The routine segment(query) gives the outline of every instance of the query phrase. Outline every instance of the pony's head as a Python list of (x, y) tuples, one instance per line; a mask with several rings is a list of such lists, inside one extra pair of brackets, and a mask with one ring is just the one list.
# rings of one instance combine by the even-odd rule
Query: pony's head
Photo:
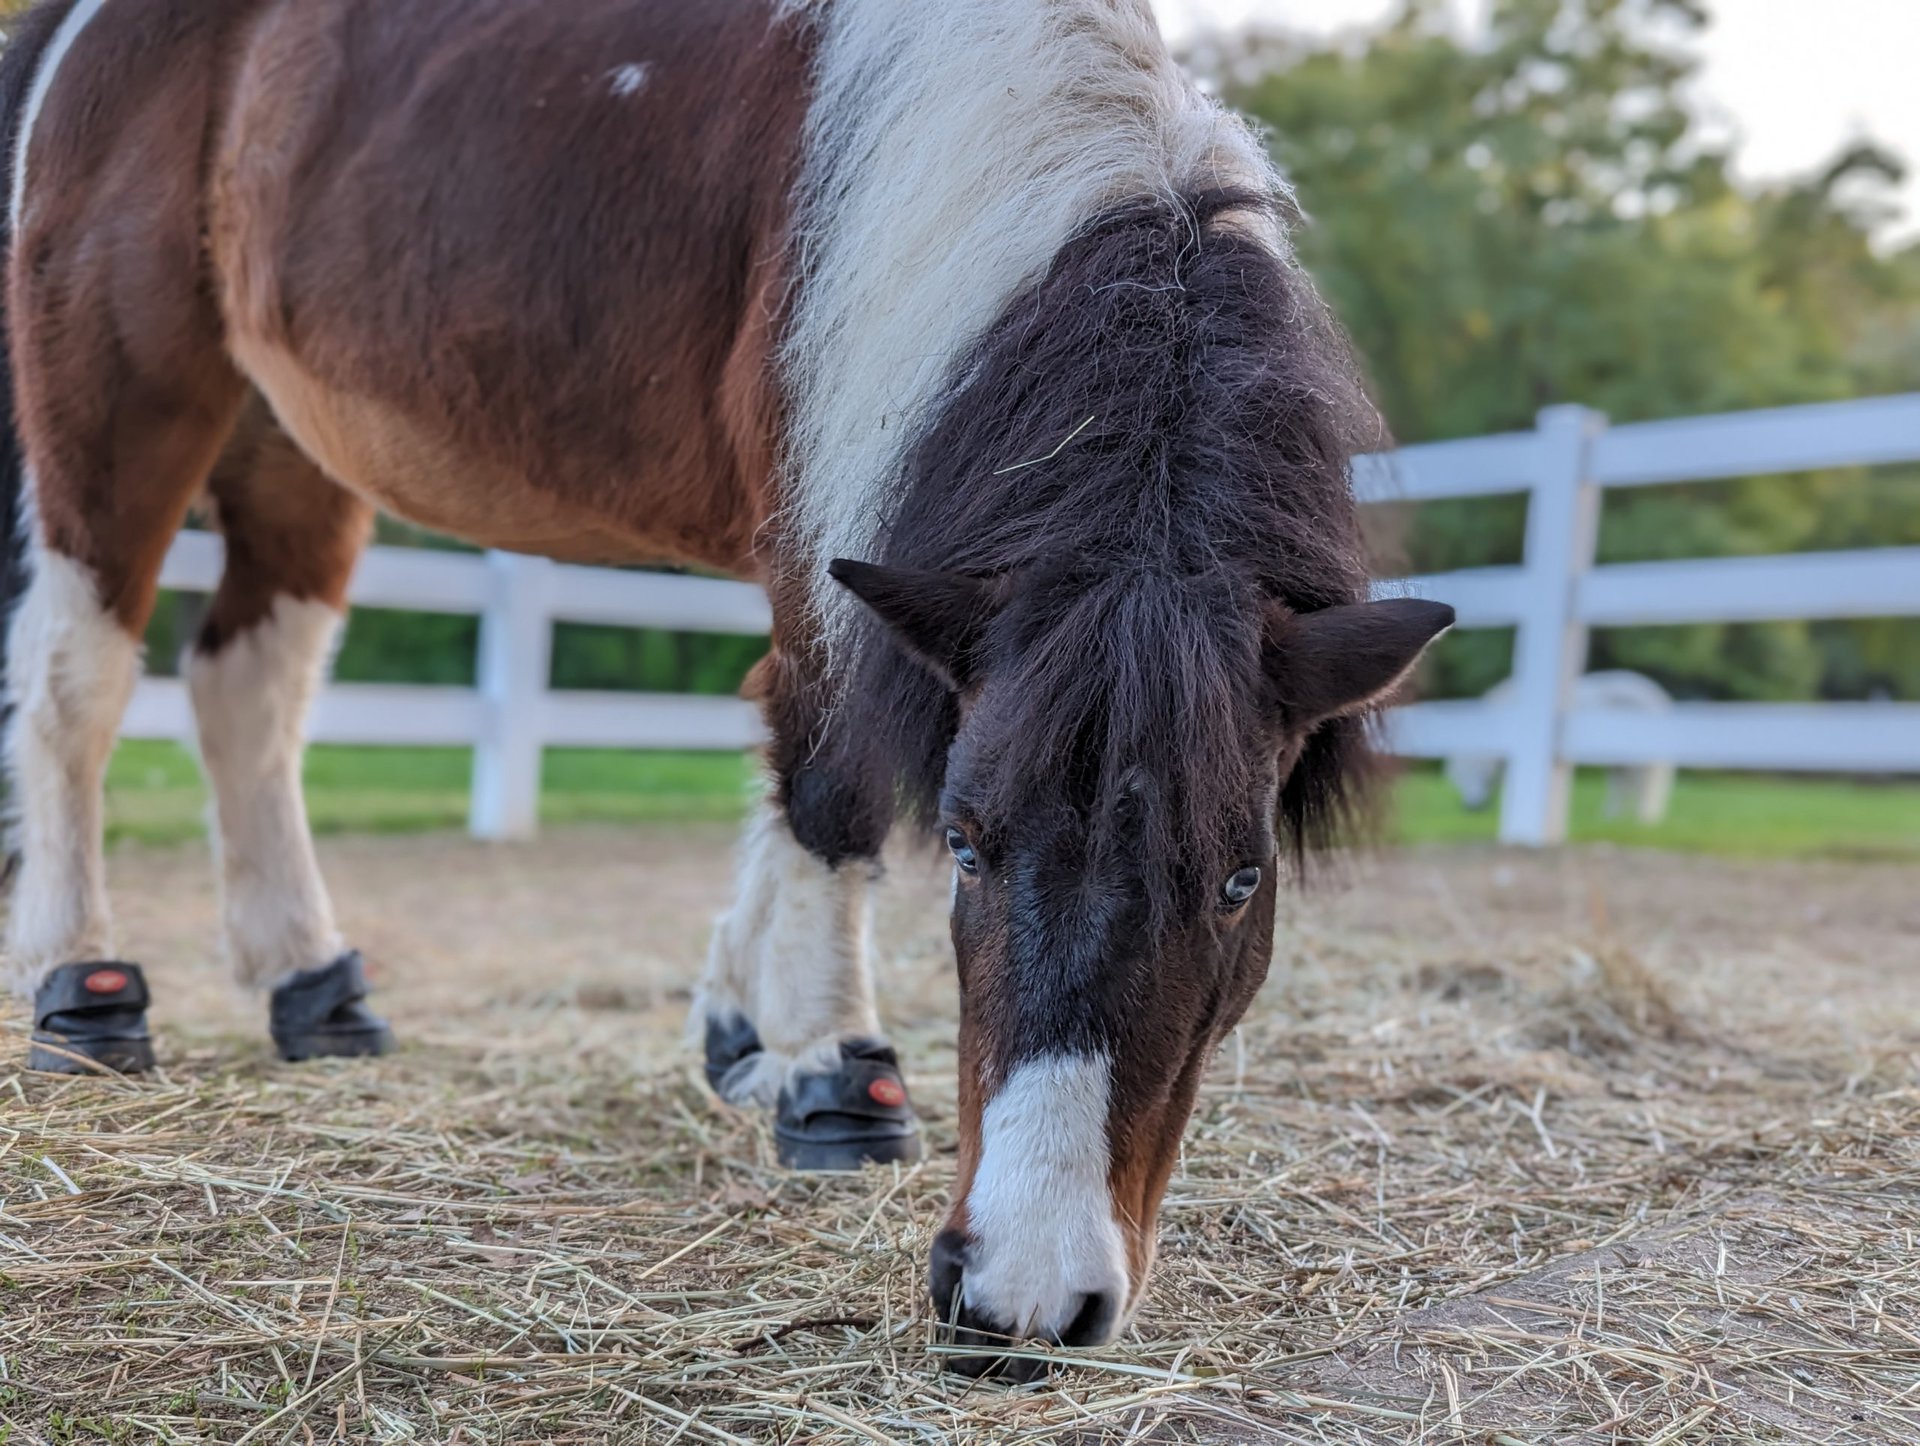
[(1034, 1337), (1083, 1346), (1111, 1340), (1139, 1300), (1154, 1252), (1154, 1221), (1204, 1069), (1268, 973), (1277, 886), (1298, 828), (1297, 799), (1327, 800), (1326, 778), (1302, 793), (1293, 775), (1349, 765), (1362, 714), (1392, 689), (1453, 615), (1444, 605), (1406, 599), (1297, 611), (1252, 594), (1234, 572), (1187, 575), (1084, 559), (987, 578), (836, 562), (833, 575), (863, 601), (905, 653), (942, 686), (955, 713), (936, 819), (955, 862), (952, 923), (961, 987), (960, 1158), (951, 1214), (933, 1249), (934, 1303), (964, 1344)]

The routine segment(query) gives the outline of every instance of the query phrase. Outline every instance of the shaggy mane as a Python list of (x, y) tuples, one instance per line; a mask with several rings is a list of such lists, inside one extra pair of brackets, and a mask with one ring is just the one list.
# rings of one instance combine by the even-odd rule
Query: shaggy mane
[[(1119, 790), (1142, 801), (1124, 810), (1152, 853), (1224, 874), (1251, 791), (1245, 743), (1259, 725), (1259, 661), (1266, 604), (1276, 600), (1301, 613), (1365, 598), (1368, 576), (1347, 466), (1379, 425), (1359, 386), (1344, 342), (1303, 272), (1271, 242), (1277, 222), (1270, 197), (1225, 189), (1109, 212), (1062, 249), (1044, 279), (1014, 302), (961, 361), (935, 420), (907, 454), (897, 510), (882, 522), (877, 562), (1016, 579), (1018, 602), (998, 622), (989, 655), (1017, 660), (1003, 753), (988, 783), (1000, 808), (1059, 791), (1063, 778), (1097, 834)], [(871, 625), (840, 713), (868, 758), (897, 777), (912, 811), (932, 823), (959, 714), (953, 698)], [(1315, 732), (1279, 797), (1276, 823), (1296, 858), (1328, 837), (1368, 772), (1363, 720), (1346, 719)]]

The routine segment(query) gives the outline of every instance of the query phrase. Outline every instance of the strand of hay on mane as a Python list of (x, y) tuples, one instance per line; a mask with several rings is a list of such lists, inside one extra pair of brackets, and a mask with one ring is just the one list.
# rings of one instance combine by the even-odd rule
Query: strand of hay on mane
[(116, 883), (182, 1018), (226, 1017), (226, 1032), (183, 1036), (162, 1016), (164, 1074), (151, 1082), (61, 1081), (23, 1074), (24, 1021), (8, 1017), (0, 1066), (0, 1417), (22, 1441), (1383, 1441), (1890, 1442), (1920, 1439), (1920, 1164), (1910, 877), (1894, 868), (1725, 864), (1649, 856), (1413, 852), (1374, 864), (1366, 889), (1309, 900), (1284, 927), (1280, 975), (1211, 1077), (1168, 1200), (1158, 1276), (1137, 1328), (1116, 1347), (1063, 1362), (1050, 1389), (1010, 1389), (939, 1374), (921, 1271), (952, 1169), (952, 995), (936, 877), (902, 859), (882, 911), (888, 993), (928, 1116), (934, 1159), (898, 1174), (806, 1180), (779, 1172), (760, 1122), (714, 1106), (674, 1039), (705, 918), (726, 883), (720, 832), (585, 829), (507, 851), (446, 839), (337, 839), (326, 859), (386, 961), (384, 1002), (416, 1043), (378, 1065), (277, 1066), (200, 946), (214, 917), (192, 850), (122, 851)]

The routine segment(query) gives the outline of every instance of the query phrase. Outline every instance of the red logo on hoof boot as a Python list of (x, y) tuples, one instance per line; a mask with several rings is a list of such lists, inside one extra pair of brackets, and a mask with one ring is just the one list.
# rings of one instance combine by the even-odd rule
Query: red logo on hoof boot
[(84, 981), (84, 988), (89, 992), (100, 994), (118, 992), (128, 986), (128, 976), (122, 971), (109, 969), (96, 971), (88, 975)]
[(902, 1084), (894, 1079), (880, 1078), (870, 1082), (867, 1092), (872, 1100), (885, 1107), (896, 1108), (903, 1106), (906, 1102), (906, 1093)]

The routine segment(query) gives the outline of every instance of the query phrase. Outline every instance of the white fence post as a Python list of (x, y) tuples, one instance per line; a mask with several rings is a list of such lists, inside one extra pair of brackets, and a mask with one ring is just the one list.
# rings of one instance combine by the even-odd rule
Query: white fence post
[(1586, 666), (1586, 629), (1575, 608), (1581, 579), (1594, 564), (1601, 493), (1591, 476), (1591, 446), (1606, 424), (1604, 416), (1579, 405), (1546, 408), (1538, 416), (1539, 470), (1529, 497), (1524, 560), (1532, 602), (1518, 629), (1514, 648), (1512, 742), (1503, 788), (1500, 831), (1502, 841), (1535, 846), (1565, 841), (1573, 771), (1561, 752), (1561, 727), (1575, 681)]
[(546, 559), (496, 552), (487, 555), (491, 581), (490, 597), (481, 618), (477, 683), (486, 713), (484, 736), (474, 750), (469, 829), (476, 838), (500, 840), (531, 837), (537, 831), (542, 759), (544, 697), (549, 684), (552, 630), (549, 601), (554, 564)]

